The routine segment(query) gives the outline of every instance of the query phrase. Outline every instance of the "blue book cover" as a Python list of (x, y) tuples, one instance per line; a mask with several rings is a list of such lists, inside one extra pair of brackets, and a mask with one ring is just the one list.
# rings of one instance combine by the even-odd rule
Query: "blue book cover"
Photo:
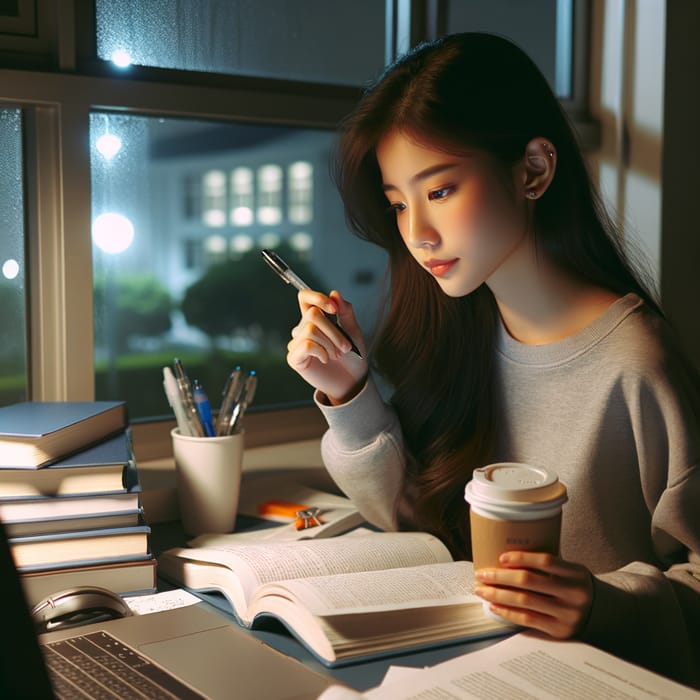
[(0, 408), (0, 468), (38, 468), (79, 451), (126, 428), (128, 424), (126, 405), (123, 401), (66, 402), (38, 402), (28, 401)]
[(51, 463), (45, 468), (58, 469), (65, 469), (109, 465), (126, 465), (134, 459), (130, 428), (121, 432), (87, 448)]
[(23, 497), (31, 497), (90, 494), (118, 491), (127, 491), (138, 488), (138, 474), (132, 446), (130, 428), (96, 445), (39, 469), (32, 470), (8, 467), (0, 469), (0, 499), (15, 499)]
[(26, 401), (7, 406), (0, 407), (0, 436), (5, 437), (32, 438), (40, 438), (85, 421), (99, 415), (117, 410), (120, 414), (125, 408), (125, 401), (92, 401), (80, 402), (60, 401), (54, 402)]

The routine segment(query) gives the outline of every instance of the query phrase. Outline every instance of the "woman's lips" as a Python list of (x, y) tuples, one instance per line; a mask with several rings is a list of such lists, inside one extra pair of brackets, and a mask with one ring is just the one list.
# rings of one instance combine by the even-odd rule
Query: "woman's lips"
[(441, 277), (445, 275), (455, 266), (458, 261), (456, 258), (449, 260), (427, 260), (424, 264), (435, 277)]

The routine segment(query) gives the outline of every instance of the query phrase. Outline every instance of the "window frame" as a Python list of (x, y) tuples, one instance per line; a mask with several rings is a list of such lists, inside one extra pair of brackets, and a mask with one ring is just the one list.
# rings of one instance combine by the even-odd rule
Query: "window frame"
[[(7, 68), (0, 69), (0, 105), (22, 108), (24, 127), (28, 298), (29, 396), (35, 400), (94, 400), (95, 387), (94, 366), (90, 159), (88, 137), (92, 110), (117, 110), (139, 115), (249, 122), (333, 129), (354, 106), (362, 89), (345, 86), (132, 66), (126, 73), (96, 58), (94, 0), (36, 0), (38, 35), (27, 39), (23, 55), (20, 38), (3, 44), (0, 59)], [(253, 406), (246, 420), (248, 446), (320, 438), (326, 422), (310, 400), (308, 404), (258, 411)], [(403, 47), (438, 35), (444, 6), (444, 0), (387, 0), (387, 60)], [(141, 460), (171, 455), (169, 430), (175, 419), (133, 421), (136, 452)], [(581, 2), (576, 2), (573, 67), (575, 101), (581, 99), (581, 86), (587, 83), (587, 14), (580, 13)], [(587, 125), (586, 109), (563, 101), (578, 124)]]
[[(255, 92), (234, 88), (191, 87), (168, 83), (62, 74), (34, 73), (29, 81), (25, 71), (0, 71), (3, 88), (0, 104), (22, 108), (25, 125), (26, 203), (30, 298), (29, 318), (30, 350), (29, 392), (33, 400), (93, 400), (95, 391), (93, 350), (92, 245), (90, 234), (90, 159), (85, 136), (89, 131), (89, 115), (93, 109), (120, 109), (140, 114), (234, 121), (281, 122), (279, 104), (285, 104), (284, 122), (302, 126), (329, 128), (353, 107), (354, 99), (318, 98), (313, 91), (288, 93)], [(268, 444), (319, 437), (323, 430), (322, 418), (315, 406), (296, 406), (257, 413), (252, 407), (247, 422), (247, 445)], [(169, 431), (157, 420), (155, 430), (138, 420), (134, 429), (137, 453), (157, 457), (170, 453)]]

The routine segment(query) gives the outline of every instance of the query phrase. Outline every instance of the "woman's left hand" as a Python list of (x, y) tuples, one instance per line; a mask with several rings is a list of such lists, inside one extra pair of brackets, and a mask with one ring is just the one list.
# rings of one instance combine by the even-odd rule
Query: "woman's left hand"
[(570, 563), (548, 553), (517, 551), (503, 553), (499, 560), (499, 567), (476, 569), (477, 587), (474, 593), (489, 603), (492, 612), (517, 625), (537, 629), (557, 639), (572, 638), (583, 627), (591, 609), (593, 598), (593, 581), (591, 572), (581, 565)]

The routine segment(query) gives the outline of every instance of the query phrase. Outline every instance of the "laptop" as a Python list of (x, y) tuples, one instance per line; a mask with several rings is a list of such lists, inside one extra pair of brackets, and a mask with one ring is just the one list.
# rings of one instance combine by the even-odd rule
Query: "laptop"
[(150, 614), (117, 619), (36, 635), (3, 528), (0, 522), (0, 585), (4, 615), (0, 648), (0, 698), (48, 698), (142, 698), (146, 697), (198, 699), (202, 698), (298, 700), (316, 699), (333, 680), (268, 646), (222, 616), (199, 604)]

